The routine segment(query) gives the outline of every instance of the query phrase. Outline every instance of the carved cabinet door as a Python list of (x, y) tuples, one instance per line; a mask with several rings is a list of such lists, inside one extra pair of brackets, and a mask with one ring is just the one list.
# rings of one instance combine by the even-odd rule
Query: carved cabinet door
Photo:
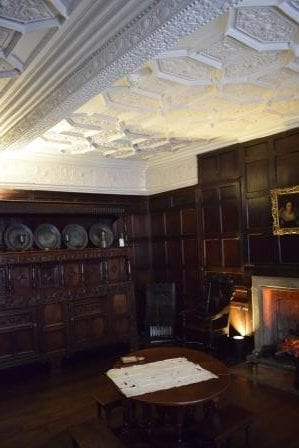
[(50, 356), (55, 356), (66, 352), (68, 344), (68, 331), (67, 308), (67, 304), (63, 302), (57, 302), (55, 303), (50, 303), (42, 305), (40, 309), (41, 317), (40, 315), (41, 327), (41, 336), (43, 348), (43, 352), (47, 353)]
[(107, 298), (105, 295), (104, 297), (100, 297), (78, 300), (71, 304), (70, 305), (70, 317), (71, 339), (71, 346), (72, 350), (79, 350), (82, 348), (95, 346), (104, 343), (107, 338), (108, 325), (107, 324)]
[(2, 367), (10, 364), (21, 364), (27, 360), (37, 358), (40, 350), (37, 323), (37, 313), (35, 307), (30, 307), (25, 310), (15, 311), (5, 311), (0, 314), (0, 361)]
[(112, 295), (110, 300), (112, 309), (111, 317), (112, 321), (111, 326), (112, 338), (118, 341), (129, 341), (130, 337), (130, 313), (129, 298), (128, 293), (124, 292), (119, 292)]

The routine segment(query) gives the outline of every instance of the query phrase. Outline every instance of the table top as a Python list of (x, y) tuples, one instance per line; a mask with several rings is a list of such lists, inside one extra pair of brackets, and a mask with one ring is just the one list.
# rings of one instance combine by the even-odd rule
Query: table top
[[(218, 376), (218, 378), (212, 379), (198, 383), (188, 385), (149, 393), (132, 397), (131, 399), (149, 404), (165, 406), (181, 406), (190, 405), (211, 400), (223, 393), (228, 387), (230, 383), (230, 375), (227, 368), (224, 364), (208, 354), (192, 349), (180, 347), (163, 346), (165, 347), (156, 347), (139, 350), (129, 354), (128, 356), (132, 356), (145, 357), (141, 364), (159, 361), (171, 358), (184, 357), (206, 369)], [(114, 366), (115, 368), (124, 367), (124, 365), (119, 359)], [(127, 366), (141, 363), (133, 363), (131, 364), (125, 364)]]

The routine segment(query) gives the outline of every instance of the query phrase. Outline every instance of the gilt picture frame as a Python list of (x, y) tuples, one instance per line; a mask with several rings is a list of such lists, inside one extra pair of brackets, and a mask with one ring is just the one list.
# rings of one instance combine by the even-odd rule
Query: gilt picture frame
[(279, 188), (271, 190), (272, 213), (273, 223), (273, 234), (276, 235), (299, 234), (299, 185), (291, 187), (283, 188)]

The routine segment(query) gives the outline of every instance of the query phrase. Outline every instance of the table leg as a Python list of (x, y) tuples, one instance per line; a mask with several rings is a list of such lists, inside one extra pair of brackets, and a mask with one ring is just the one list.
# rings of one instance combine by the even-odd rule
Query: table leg
[(184, 415), (184, 411), (185, 411), (184, 407), (180, 407), (177, 409), (176, 418), (176, 424), (177, 442), (177, 446), (180, 447), (182, 446), (182, 437), (183, 429)]
[(123, 426), (122, 433), (124, 434), (128, 434), (131, 422), (131, 412), (132, 408), (131, 407), (132, 405), (130, 400), (128, 399), (127, 399), (123, 401)]

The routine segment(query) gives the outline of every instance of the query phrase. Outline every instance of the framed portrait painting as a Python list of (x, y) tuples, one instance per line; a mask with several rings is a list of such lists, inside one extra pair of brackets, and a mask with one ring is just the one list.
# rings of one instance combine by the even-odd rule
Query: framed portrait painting
[(273, 223), (273, 232), (275, 235), (294, 234), (299, 234), (299, 185), (292, 187), (284, 188), (280, 188), (271, 190), (272, 211)]

